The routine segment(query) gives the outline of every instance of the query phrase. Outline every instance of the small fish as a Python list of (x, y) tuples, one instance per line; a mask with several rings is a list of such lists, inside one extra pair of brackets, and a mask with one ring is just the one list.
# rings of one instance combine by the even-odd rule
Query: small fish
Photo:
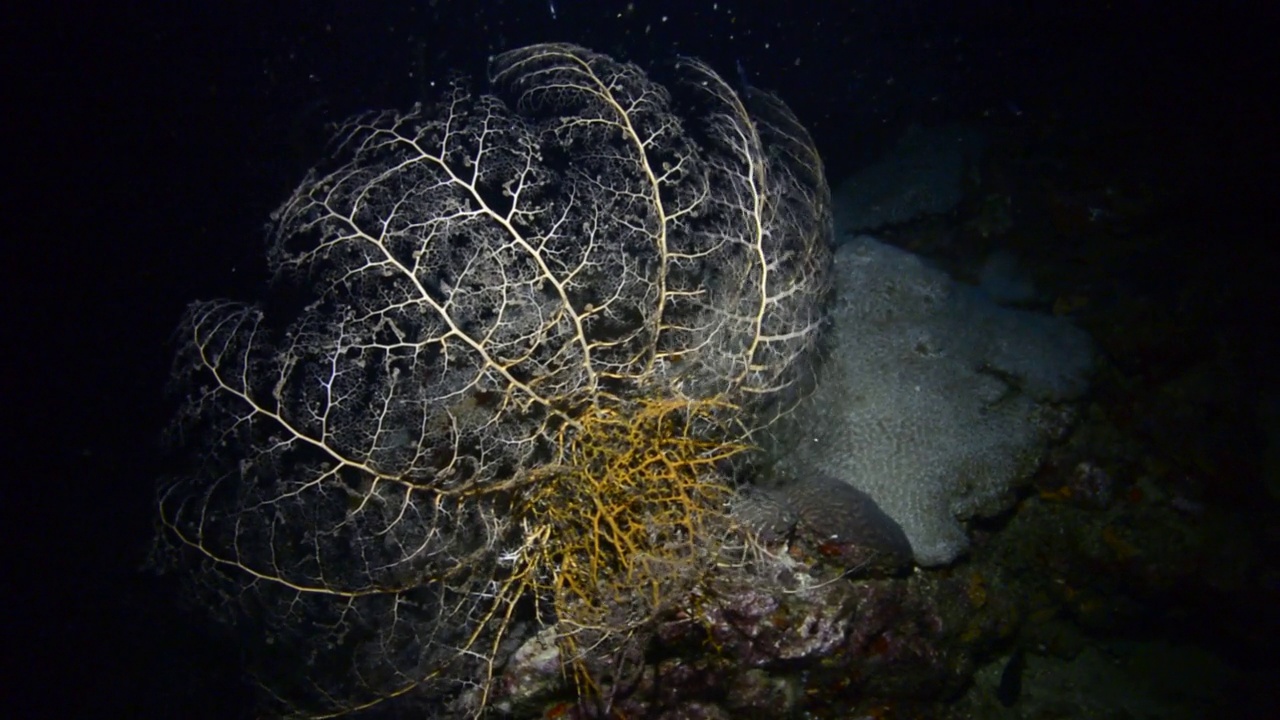
[(1001, 674), (1000, 682), (996, 689), (996, 696), (1003, 707), (1011, 707), (1016, 704), (1020, 696), (1022, 688), (1022, 677), (1025, 664), (1025, 654), (1023, 648), (1017, 648), (1010, 657)]

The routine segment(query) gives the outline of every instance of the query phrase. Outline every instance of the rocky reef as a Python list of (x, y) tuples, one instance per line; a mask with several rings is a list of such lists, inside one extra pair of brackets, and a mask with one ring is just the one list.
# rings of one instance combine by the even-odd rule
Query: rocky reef
[(969, 547), (964, 521), (998, 514), (1011, 507), (1017, 488), (1037, 465), (1049, 440), (1062, 434), (1070, 414), (1063, 402), (1084, 392), (1094, 353), (1090, 337), (1065, 320), (1030, 311), (1000, 306), (977, 289), (956, 282), (915, 255), (865, 236), (847, 242), (837, 250), (834, 265), (836, 296), (817, 388), (772, 438), (782, 472), (799, 479), (816, 475), (836, 478), (860, 490), (905, 531), (917, 563), (930, 566), (952, 562)]

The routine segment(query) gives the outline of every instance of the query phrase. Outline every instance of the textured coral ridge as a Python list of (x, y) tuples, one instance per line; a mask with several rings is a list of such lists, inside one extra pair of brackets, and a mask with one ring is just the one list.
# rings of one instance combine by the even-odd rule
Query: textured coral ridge
[(836, 299), (818, 386), (779, 437), (785, 471), (798, 478), (829, 474), (863, 491), (905, 531), (919, 565), (941, 565), (952, 561), (969, 547), (963, 520), (995, 514), (1010, 506), (1016, 486), (1040, 460), (1047, 440), (1063, 429), (1063, 413), (1052, 410), (1055, 404), (1084, 392), (1093, 352), (1089, 336), (1061, 319), (995, 305), (975, 289), (962, 286), (913, 255), (865, 236), (840, 246), (834, 261)]
[(842, 237), (876, 231), (886, 226), (902, 224), (926, 215), (950, 212), (959, 204), (963, 195), (963, 180), (966, 167), (981, 155), (988, 141), (977, 128), (954, 125), (934, 128), (911, 127), (894, 148), (879, 161), (845, 180), (833, 191), (837, 234)]
[(491, 95), (454, 83), (436, 105), (356, 117), (339, 132), (333, 156), (313, 170), (275, 215), (270, 259), (277, 276), (310, 299), (294, 316), (268, 318), (261, 308), (229, 301), (198, 302), (188, 311), (177, 381), (190, 392), (177, 426), (197, 462), (191, 473), (170, 480), (161, 491), (162, 542), (172, 563), (190, 572), (196, 595), (226, 621), (250, 624), (263, 646), (247, 648), (278, 712), (308, 716), (337, 716), (398, 699), (423, 715), (479, 715), (493, 704), (495, 681), (508, 656), (531, 637), (554, 647), (557, 670), (573, 679), (577, 693), (608, 703), (606, 675), (621, 673), (657, 617), (685, 598), (730, 547), (743, 546), (727, 513), (731, 467), (759, 430), (794, 402), (816, 335), (828, 282), (830, 223), (828, 190), (812, 141), (783, 104), (764, 93), (741, 94), (700, 62), (683, 62), (679, 83), (663, 88), (635, 67), (572, 45), (539, 45), (498, 55), (490, 66)]

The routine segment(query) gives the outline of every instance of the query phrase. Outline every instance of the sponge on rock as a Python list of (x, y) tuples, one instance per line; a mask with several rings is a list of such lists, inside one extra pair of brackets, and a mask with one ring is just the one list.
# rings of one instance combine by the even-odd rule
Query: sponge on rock
[(775, 436), (781, 474), (798, 478), (827, 474), (864, 492), (905, 531), (918, 565), (939, 565), (951, 562), (969, 547), (963, 520), (996, 514), (1011, 506), (1017, 484), (1036, 467), (1050, 438), (1061, 428), (1049, 406), (1077, 396), (1085, 390), (1094, 352), (1089, 337), (1067, 321), (1027, 311), (1000, 307), (976, 289), (958, 284), (914, 255), (864, 236), (839, 247), (834, 266), (836, 296), (826, 341), (827, 354), (814, 391)]

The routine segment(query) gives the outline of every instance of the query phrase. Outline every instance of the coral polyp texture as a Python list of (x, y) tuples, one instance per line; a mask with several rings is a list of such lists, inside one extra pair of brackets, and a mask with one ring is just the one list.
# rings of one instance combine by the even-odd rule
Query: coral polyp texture
[(782, 476), (842, 480), (863, 493), (904, 531), (917, 564), (929, 566), (951, 563), (969, 547), (965, 520), (996, 515), (1012, 506), (1018, 485), (1039, 462), (1048, 442), (1065, 428), (1068, 412), (1061, 405), (1086, 391), (1095, 353), (1089, 335), (1060, 318), (999, 306), (975, 288), (964, 286), (910, 253), (862, 235), (840, 246), (834, 260), (835, 298), (830, 332), (823, 336), (828, 355), (819, 373), (818, 387), (779, 428)]
[(332, 151), (273, 216), (269, 258), (281, 298), (262, 306), (226, 301), (196, 302), (185, 317), (176, 370), (187, 396), (174, 430), (195, 462), (190, 473), (167, 480), (160, 494), (163, 556), (188, 572), (201, 601), (260, 641), (252, 668), (282, 714), (337, 716), (397, 700), (431, 716), (478, 715), (493, 705), (501, 663), (522, 643), (548, 632), (583, 697), (606, 692), (592, 660), (611, 652), (622, 658), (643, 627), (695, 585), (730, 541), (728, 468), (759, 431), (798, 399), (827, 287), (830, 229), (828, 190), (812, 141), (784, 104), (765, 93), (738, 91), (699, 61), (681, 62), (668, 88), (633, 66), (579, 47), (541, 44), (494, 57), (486, 95), (456, 81), (434, 105), (355, 117), (339, 130)]

